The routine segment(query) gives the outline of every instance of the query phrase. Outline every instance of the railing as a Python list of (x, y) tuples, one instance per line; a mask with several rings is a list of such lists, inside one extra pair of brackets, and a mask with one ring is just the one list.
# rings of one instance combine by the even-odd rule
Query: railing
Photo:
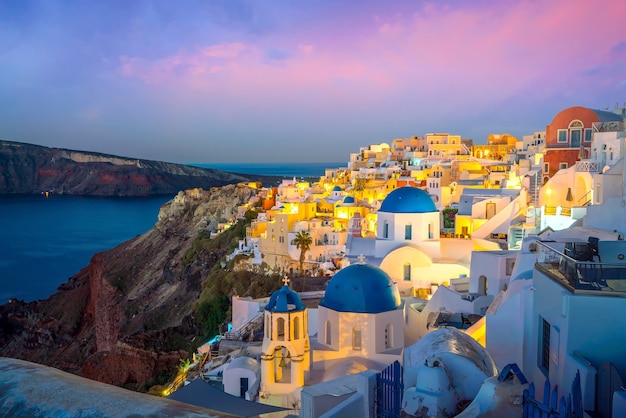
[(598, 163), (594, 161), (584, 160), (582, 161), (577, 161), (575, 166), (575, 170), (581, 172), (597, 172), (599, 171), (598, 167)]
[(594, 291), (609, 292), (613, 295), (618, 294), (626, 296), (626, 264), (608, 263), (593, 261), (594, 256), (590, 257), (587, 251), (576, 252), (572, 254), (575, 258), (567, 255), (552, 248), (545, 243), (538, 240), (536, 265), (537, 269), (572, 291)]
[(558, 398), (556, 385), (553, 389), (549, 380), (545, 381), (542, 400), (535, 399), (535, 387), (533, 382), (529, 387), (523, 391), (523, 409), (522, 416), (525, 418), (535, 417), (548, 418), (582, 418), (584, 415), (582, 400), (580, 374), (577, 372), (571, 386), (571, 392), (565, 397)]
[(589, 190), (586, 194), (581, 197), (577, 202), (577, 206), (586, 206), (591, 202), (591, 198), (592, 190)]
[(223, 337), (228, 340), (237, 340), (241, 341), (245, 339), (253, 338), (253, 334), (255, 330), (259, 329), (262, 325), (264, 320), (264, 314), (261, 312), (244, 324), (237, 330), (233, 332), (226, 332)]

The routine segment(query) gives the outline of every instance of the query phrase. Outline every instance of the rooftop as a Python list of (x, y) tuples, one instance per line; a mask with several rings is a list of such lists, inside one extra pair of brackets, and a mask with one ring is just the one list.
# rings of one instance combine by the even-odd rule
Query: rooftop
[[(535, 266), (540, 271), (570, 291), (576, 294), (592, 294), (626, 297), (626, 261), (624, 255), (626, 248), (626, 241), (595, 241), (591, 239), (587, 242), (571, 242), (561, 243), (553, 241), (536, 241), (537, 260)], [(601, 261), (603, 257), (606, 261)]]

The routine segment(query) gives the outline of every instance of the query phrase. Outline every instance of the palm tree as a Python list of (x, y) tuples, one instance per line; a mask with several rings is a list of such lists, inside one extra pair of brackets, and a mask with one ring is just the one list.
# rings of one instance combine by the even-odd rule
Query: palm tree
[[(296, 246), (300, 251), (299, 263), (300, 267), (300, 271), (303, 272), (303, 264), (305, 259), (306, 253), (311, 247), (312, 243), (312, 237), (308, 231), (299, 231), (295, 237), (292, 241), (292, 245), (296, 245)], [(304, 283), (303, 288), (304, 290)]]

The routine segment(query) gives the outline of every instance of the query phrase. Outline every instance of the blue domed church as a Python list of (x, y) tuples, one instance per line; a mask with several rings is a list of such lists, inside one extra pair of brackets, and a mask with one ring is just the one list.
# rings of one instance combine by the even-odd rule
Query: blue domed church
[[(402, 296), (411, 296), (417, 294), (416, 289), (429, 289), (433, 283), (439, 284), (454, 277), (468, 273), (469, 259), (472, 248), (471, 241), (465, 245), (467, 249), (463, 251), (452, 249), (446, 252), (440, 239), (440, 214), (429, 194), (425, 191), (416, 187), (404, 186), (395, 189), (384, 199), (377, 213), (376, 238), (349, 237), (346, 247), (346, 256), (343, 261), (343, 265), (354, 264), (361, 256), (365, 257), (367, 263), (377, 266), (389, 275), (397, 284)], [(467, 258), (461, 264), (455, 262), (463, 257)]]
[(318, 308), (318, 322), (317, 344), (313, 353), (313, 364), (323, 364), (326, 369), (336, 360), (357, 357), (385, 364), (401, 359), (404, 346), (403, 306), (397, 286), (386, 272), (375, 266), (363, 263), (357, 263), (340, 270), (329, 282), (324, 296)]

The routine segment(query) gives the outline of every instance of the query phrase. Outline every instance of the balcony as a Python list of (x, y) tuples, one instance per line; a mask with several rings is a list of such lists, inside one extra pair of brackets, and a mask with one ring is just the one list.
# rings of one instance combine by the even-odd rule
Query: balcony
[(597, 248), (590, 239), (590, 242), (575, 242), (565, 243), (564, 252), (559, 251), (540, 241), (536, 242), (537, 257), (535, 267), (540, 271), (566, 288), (576, 294), (594, 293), (626, 297), (626, 263), (616, 262), (599, 262), (601, 255), (597, 252)]
[(598, 163), (594, 161), (586, 160), (576, 161), (575, 170), (578, 172), (598, 172)]

